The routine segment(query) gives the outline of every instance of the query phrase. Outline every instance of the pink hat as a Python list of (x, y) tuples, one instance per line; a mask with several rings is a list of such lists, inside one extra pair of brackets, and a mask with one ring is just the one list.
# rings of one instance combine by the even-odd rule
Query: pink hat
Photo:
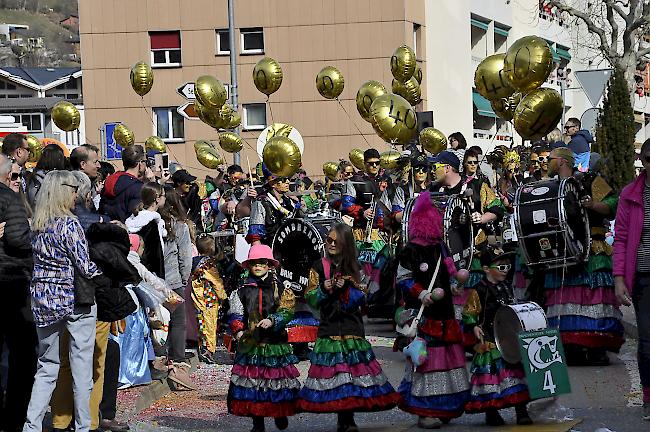
[(129, 238), (131, 246), (130, 250), (136, 252), (137, 252), (140, 246), (141, 241), (141, 237), (137, 234), (129, 234)]
[(277, 267), (280, 263), (274, 259), (272, 250), (269, 246), (262, 244), (258, 244), (252, 246), (249, 252), (247, 260), (242, 263), (242, 267), (248, 268), (248, 262), (256, 260), (264, 259), (268, 260), (270, 265)]

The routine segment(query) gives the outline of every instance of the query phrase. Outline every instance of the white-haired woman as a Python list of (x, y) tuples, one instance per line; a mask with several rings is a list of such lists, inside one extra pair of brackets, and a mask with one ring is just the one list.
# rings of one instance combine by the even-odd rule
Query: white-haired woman
[(76, 306), (74, 298), (74, 278), (75, 272), (86, 278), (93, 278), (101, 273), (89, 257), (87, 243), (82, 226), (73, 213), (78, 187), (78, 183), (73, 174), (67, 171), (52, 171), (45, 176), (37, 199), (32, 223), (34, 267), (31, 284), (32, 308), (39, 340), (39, 359), (26, 421), (23, 431), (41, 431), (43, 420), (56, 384), (60, 364), (59, 341), (61, 333), (66, 330), (70, 333), (69, 358), (72, 372), (75, 412), (75, 431), (88, 432), (90, 425), (89, 400), (92, 387), (92, 364), (95, 335), (96, 306)]

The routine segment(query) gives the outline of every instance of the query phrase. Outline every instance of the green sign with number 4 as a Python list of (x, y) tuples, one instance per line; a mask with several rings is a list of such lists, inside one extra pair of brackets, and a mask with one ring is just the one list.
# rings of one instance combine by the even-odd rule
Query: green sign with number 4
[(531, 400), (557, 396), (571, 392), (564, 352), (558, 329), (545, 329), (518, 333), (522, 361), (525, 371)]

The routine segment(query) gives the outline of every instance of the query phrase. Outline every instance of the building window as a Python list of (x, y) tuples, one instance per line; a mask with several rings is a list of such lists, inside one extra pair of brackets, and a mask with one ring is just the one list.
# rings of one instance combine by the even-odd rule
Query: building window
[(241, 36), (241, 54), (264, 54), (264, 41), (263, 30), (260, 26), (255, 28), (243, 28), (240, 30)]
[(26, 113), (24, 114), (13, 114), (14, 119), (17, 123), (21, 123), (27, 128), (29, 133), (36, 133), (43, 132), (43, 115), (39, 113)]
[(266, 126), (266, 103), (253, 103), (251, 104), (243, 104), (243, 130), (263, 130)]
[(181, 66), (181, 44), (180, 31), (163, 31), (161, 32), (149, 32), (151, 48), (151, 61), (152, 67), (176, 67)]
[(413, 50), (416, 56), (416, 58), (422, 58), (418, 56), (418, 55), (421, 43), (422, 43), (421, 38), (421, 25), (416, 23), (413, 23)]
[(229, 55), (230, 53), (229, 33), (228, 29), (217, 29), (216, 33), (217, 55)]
[(175, 107), (165, 107), (163, 108), (154, 108), (156, 128), (155, 132), (157, 136), (161, 138), (166, 142), (179, 142), (184, 141), (184, 118), (177, 112)]

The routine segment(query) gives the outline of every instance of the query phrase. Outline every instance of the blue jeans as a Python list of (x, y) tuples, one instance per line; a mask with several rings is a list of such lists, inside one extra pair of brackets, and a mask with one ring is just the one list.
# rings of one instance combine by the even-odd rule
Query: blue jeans
[(23, 432), (34, 431), (42, 432), (42, 424), (53, 392), (56, 386), (60, 363), (59, 346), (61, 333), (66, 329), (70, 335), (69, 348), (69, 358), (72, 375), (75, 412), (75, 431), (80, 432), (88, 432), (91, 424), (89, 405), (90, 396), (93, 385), (93, 356), (95, 341), (96, 315), (97, 317), (96, 304), (91, 307), (79, 307), (71, 314), (51, 325), (44, 327), (36, 327), (39, 341), (39, 355), (36, 374)]
[(644, 391), (644, 403), (650, 403), (650, 304), (650, 273), (641, 273), (636, 275), (635, 285), (632, 294), (632, 300), (634, 307), (636, 316), (638, 331), (638, 366), (641, 384)]

